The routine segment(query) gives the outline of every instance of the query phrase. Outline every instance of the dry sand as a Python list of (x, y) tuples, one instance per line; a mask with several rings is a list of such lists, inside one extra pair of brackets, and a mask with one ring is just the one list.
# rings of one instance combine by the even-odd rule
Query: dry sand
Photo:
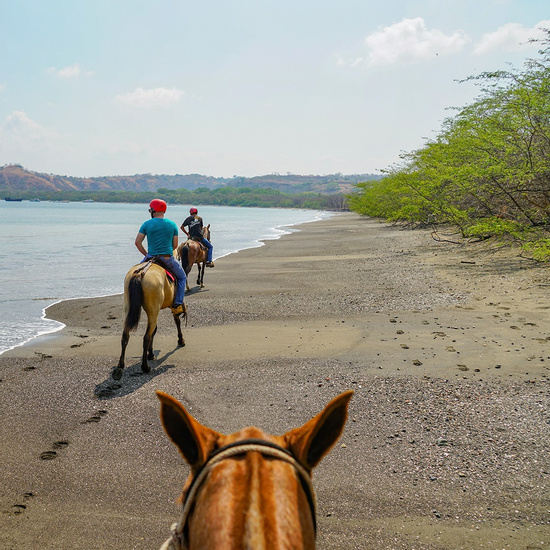
[(186, 347), (178, 348), (170, 313), (162, 311), (150, 375), (139, 372), (143, 323), (130, 340), (124, 377), (118, 383), (109, 378), (120, 352), (122, 296), (65, 301), (48, 309), (48, 316), (68, 325), (62, 331), (1, 355), (1, 549), (158, 549), (180, 512), (176, 501), (188, 469), (161, 429), (154, 390), (161, 389), (180, 399), (201, 422), (227, 434), (252, 423), (277, 435), (305, 422), (341, 391), (354, 388), (349, 420), (341, 440), (315, 471), (314, 482), (318, 494), (319, 549), (550, 549), (550, 411), (549, 406), (550, 332), (549, 269), (520, 257), (518, 252), (493, 249), (487, 244), (460, 245), (434, 241), (428, 230), (402, 230), (348, 213), (306, 225), (277, 241), (218, 260), (215, 269), (207, 271), (203, 291), (195, 287), (187, 297), (190, 324), (185, 328)]

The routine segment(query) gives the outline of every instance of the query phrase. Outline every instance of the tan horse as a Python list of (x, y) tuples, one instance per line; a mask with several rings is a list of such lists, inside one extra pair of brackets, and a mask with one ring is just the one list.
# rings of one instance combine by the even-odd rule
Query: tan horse
[(166, 432), (191, 467), (191, 473), (185, 484), (181, 498), (183, 513), (181, 520), (172, 526), (171, 536), (164, 544), (161, 550), (235, 550), (250, 549), (273, 550), (309, 550), (315, 548), (316, 517), (315, 510), (315, 497), (311, 481), (311, 471), (331, 449), (340, 436), (346, 421), (348, 405), (354, 391), (347, 391), (331, 400), (321, 412), (302, 426), (279, 436), (270, 435), (255, 427), (249, 427), (230, 435), (223, 435), (201, 424), (189, 414), (182, 404), (165, 392), (156, 391), (161, 403), (161, 419)]
[[(177, 256), (179, 256), (181, 263), (186, 274), (188, 276), (194, 264), (197, 264), (198, 270), (197, 284), (202, 288), (204, 287), (204, 275), (207, 258), (207, 252), (200, 243), (192, 239), (188, 239), (184, 243), (180, 244), (177, 250)], [(210, 223), (207, 226), (203, 227), (202, 232), (203, 237), (210, 241)], [(186, 285), (187, 292), (189, 290), (188, 279)]]
[[(139, 323), (142, 309), (147, 313), (147, 327), (143, 340), (142, 371), (146, 373), (151, 371), (147, 359), (154, 359), (153, 348), (153, 339), (157, 329), (158, 316), (161, 309), (171, 307), (175, 293), (175, 282), (167, 274), (158, 257), (153, 261), (145, 262), (132, 267), (127, 273), (124, 283), (124, 324), (121, 342), (121, 353), (118, 365), (112, 372), (113, 379), (118, 380), (122, 377), (125, 361), (125, 352), (129, 339), (129, 333), (136, 330)], [(178, 346), (184, 346), (185, 344), (181, 328), (180, 315), (173, 315), (178, 334)], [(182, 317), (186, 317), (185, 310)]]

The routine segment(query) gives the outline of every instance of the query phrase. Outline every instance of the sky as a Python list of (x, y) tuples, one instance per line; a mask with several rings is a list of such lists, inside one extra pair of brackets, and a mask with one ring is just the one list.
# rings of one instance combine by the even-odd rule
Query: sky
[(418, 149), (437, 134), (454, 107), (469, 105), (481, 92), (472, 82), (458, 82), (468, 76), (511, 67), (522, 68), (525, 60), (536, 56), (540, 47), (527, 41), (542, 36), (541, 27), (550, 28), (549, 0), (209, 0), (0, 0), (0, 166), (17, 163), (34, 172), (81, 177), (151, 174), (200, 174), (223, 177), (281, 174), (375, 174), (399, 161), (400, 154)]

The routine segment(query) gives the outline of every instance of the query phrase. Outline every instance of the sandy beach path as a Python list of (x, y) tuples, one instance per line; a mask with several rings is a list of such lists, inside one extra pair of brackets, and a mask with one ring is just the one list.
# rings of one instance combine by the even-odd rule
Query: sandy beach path
[(202, 423), (227, 434), (251, 423), (278, 435), (306, 421), (342, 390), (354, 389), (349, 421), (341, 441), (316, 470), (320, 549), (550, 549), (550, 419), (549, 396), (550, 365), (549, 270), (510, 252), (483, 245), (460, 246), (434, 241), (427, 230), (407, 231), (348, 213), (300, 226), (299, 230), (278, 240), (221, 259), (206, 273), (204, 290), (195, 286), (192, 274), (185, 348), (177, 348), (175, 329), (168, 311), (161, 314), (151, 374), (142, 374), (139, 367), (144, 323), (130, 339), (124, 376), (118, 383), (109, 376), (120, 355), (122, 296), (64, 301), (48, 309), (47, 316), (67, 324), (62, 331), (1, 355), (0, 547), (5, 549), (158, 548), (179, 516), (176, 501), (188, 469), (161, 429), (154, 390), (161, 389), (180, 399)]

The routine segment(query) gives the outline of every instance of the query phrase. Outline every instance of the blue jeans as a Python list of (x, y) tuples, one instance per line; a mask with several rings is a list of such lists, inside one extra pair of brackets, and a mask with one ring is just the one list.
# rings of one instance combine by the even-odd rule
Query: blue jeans
[(207, 248), (208, 249), (207, 256), (207, 261), (208, 263), (212, 262), (213, 249), (213, 245), (205, 238), (202, 238), (202, 244), (204, 244)]
[[(183, 304), (186, 286), (186, 282), (187, 278), (185, 272), (182, 267), (180, 263), (172, 256), (168, 257), (163, 257), (162, 259), (174, 274), (176, 277), (177, 282), (176, 291), (173, 304)], [(142, 261), (142, 262), (150, 259), (154, 256), (146, 255)]]

